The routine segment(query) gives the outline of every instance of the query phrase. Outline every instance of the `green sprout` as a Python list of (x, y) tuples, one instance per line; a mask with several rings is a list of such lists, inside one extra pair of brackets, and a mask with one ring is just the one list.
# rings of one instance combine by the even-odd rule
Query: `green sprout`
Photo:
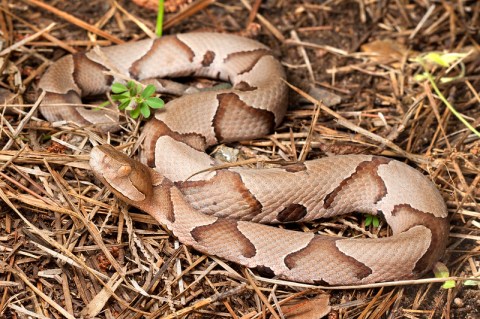
[[(140, 84), (138, 84), (133, 81), (128, 81), (127, 85), (116, 82), (112, 85), (111, 89), (114, 94), (111, 95), (111, 100), (120, 102), (118, 106), (119, 110), (126, 110), (130, 112), (130, 116), (135, 119), (141, 114), (146, 118), (149, 118), (151, 114), (151, 109), (158, 109), (164, 107), (164, 100), (154, 96), (155, 92), (155, 87), (149, 83), (145, 88)], [(101, 106), (106, 106), (111, 102), (104, 102)]]
[(365, 226), (367, 227), (371, 225), (375, 228), (379, 227), (380, 222), (379, 221), (378, 216), (373, 215), (369, 214), (366, 217), (365, 222)]
[(434, 65), (449, 69), (458, 64), (460, 67), (461, 71), (459, 75), (454, 77), (441, 77), (439, 81), (442, 83), (447, 83), (464, 77), (465, 73), (465, 66), (462, 61), (469, 53), (444, 53), (432, 52), (417, 57), (410, 60), (418, 63), (423, 67), (424, 72), (415, 76), (414, 79), (419, 82), (428, 80), (433, 89), (440, 99), (455, 116), (471, 131), (479, 137), (480, 137), (480, 132), (475, 129), (454, 107), (440, 91), (436, 83), (433, 75), (428, 70), (428, 65)]
[[(433, 271), (436, 278), (447, 278), (450, 276), (449, 271), (446, 265), (440, 262), (437, 262), (434, 266)], [(455, 287), (455, 281), (453, 280), (448, 280), (443, 283), (442, 288), (446, 289), (450, 289)]]

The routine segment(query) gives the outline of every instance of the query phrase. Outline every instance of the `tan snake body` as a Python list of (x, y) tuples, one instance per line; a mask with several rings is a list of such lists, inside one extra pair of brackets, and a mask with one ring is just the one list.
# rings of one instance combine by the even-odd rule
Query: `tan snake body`
[[(92, 149), (90, 164), (97, 177), (122, 200), (147, 212), (173, 232), (181, 242), (196, 249), (258, 270), (262, 273), (300, 282), (335, 285), (358, 284), (413, 278), (428, 271), (444, 252), (449, 230), (446, 206), (439, 192), (427, 178), (414, 169), (400, 162), (382, 157), (363, 155), (334, 156), (276, 168), (254, 169), (236, 167), (204, 172), (218, 163), (204, 152), (207, 147), (220, 143), (254, 138), (270, 133), (282, 120), (286, 110), (286, 88), (283, 68), (266, 47), (258, 42), (232, 35), (209, 33), (190, 33), (105, 48), (98, 52), (67, 56), (56, 62), (42, 78), (39, 87), (47, 92), (40, 111), (50, 121), (71, 120), (81, 124), (97, 124), (104, 130), (116, 127), (117, 115), (58, 104), (80, 103), (82, 97), (107, 92), (114, 78), (102, 72), (111, 69), (141, 81), (155, 84), (159, 90), (163, 90), (163, 82), (152, 78), (188, 76), (208, 77), (230, 82), (232, 89), (191, 93), (167, 103), (166, 110), (159, 111), (143, 130), (144, 141), (140, 164), (107, 144)], [(393, 236), (379, 239), (355, 239), (325, 236), (279, 228), (262, 224), (298, 222), (349, 213), (355, 211), (383, 215), (393, 231)]]

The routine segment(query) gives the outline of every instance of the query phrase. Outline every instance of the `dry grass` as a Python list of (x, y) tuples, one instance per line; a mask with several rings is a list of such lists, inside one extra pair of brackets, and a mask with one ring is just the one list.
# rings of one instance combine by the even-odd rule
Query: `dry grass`
[[(479, 29), (480, 1), (435, 1), (431, 0), (359, 1), (328, 0), (323, 2), (263, 1), (194, 1), (186, 11), (167, 17), (168, 33), (197, 29), (233, 32), (256, 37), (273, 48), (286, 67), (292, 87), (291, 109), (277, 133), (262, 139), (234, 144), (243, 158), (296, 160), (341, 153), (372, 153), (395, 157), (423, 171), (438, 185), (447, 202), (452, 221), (449, 248), (443, 260), (456, 282), (456, 288), (446, 290), (434, 279), (382, 284), (362, 289), (328, 289), (259, 278), (256, 274), (213, 257), (207, 257), (178, 243), (168, 231), (148, 216), (123, 205), (94, 179), (88, 168), (88, 154), (93, 145), (104, 143), (121, 144), (131, 153), (138, 138), (140, 126), (132, 121), (125, 122), (121, 134), (105, 135), (90, 127), (79, 127), (74, 123), (45, 123), (37, 113), (35, 83), (49, 64), (63, 54), (90, 48), (95, 44), (106, 45), (144, 37), (153, 29), (154, 15), (124, 1), (90, 1), (87, 7), (80, 1), (3, 0), (0, 5), (0, 26), (4, 41), (0, 52), (1, 84), (7, 100), (1, 110), (0, 193), (2, 200), (0, 217), (1, 291), (0, 314), (6, 318), (78, 318), (82, 313), (104, 318), (170, 318), (183, 317), (284, 318), (290, 302), (318, 301), (317, 297), (327, 294), (331, 307), (329, 318), (480, 318), (479, 286), (463, 286), (464, 280), (480, 276), (480, 186), (480, 140), (457, 120), (426, 84), (419, 84), (412, 79), (421, 69), (408, 58), (432, 51), (471, 52), (465, 60), (465, 76), (440, 86), (440, 90), (463, 116), (478, 129), (480, 122), (480, 80)], [(300, 229), (333, 235), (354, 236), (376, 236), (386, 233), (386, 227), (365, 227), (363, 217), (354, 216), (298, 226)], [(437, 68), (432, 70), (439, 80), (444, 71)], [(298, 307), (312, 307), (308, 302)]]

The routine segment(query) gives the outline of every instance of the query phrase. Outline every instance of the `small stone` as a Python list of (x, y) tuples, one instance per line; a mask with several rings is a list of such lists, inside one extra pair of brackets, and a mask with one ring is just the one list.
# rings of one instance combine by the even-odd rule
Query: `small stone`
[(340, 96), (329, 91), (325, 89), (314, 86), (311, 86), (309, 90), (308, 89), (308, 94), (312, 96), (314, 98), (322, 102), (329, 107), (337, 105), (341, 103), (341, 98)]
[(460, 308), (464, 306), (464, 303), (462, 299), (460, 298), (454, 298), (454, 301), (453, 301), (456, 306)]

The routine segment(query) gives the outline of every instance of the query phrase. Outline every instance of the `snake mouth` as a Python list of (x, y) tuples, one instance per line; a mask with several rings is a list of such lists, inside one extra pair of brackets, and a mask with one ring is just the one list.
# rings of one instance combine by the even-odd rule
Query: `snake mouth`
[(103, 153), (99, 146), (95, 147), (91, 150), (89, 163), (91, 168), (93, 172), (98, 172), (99, 169), (104, 161), (105, 155), (105, 153)]

